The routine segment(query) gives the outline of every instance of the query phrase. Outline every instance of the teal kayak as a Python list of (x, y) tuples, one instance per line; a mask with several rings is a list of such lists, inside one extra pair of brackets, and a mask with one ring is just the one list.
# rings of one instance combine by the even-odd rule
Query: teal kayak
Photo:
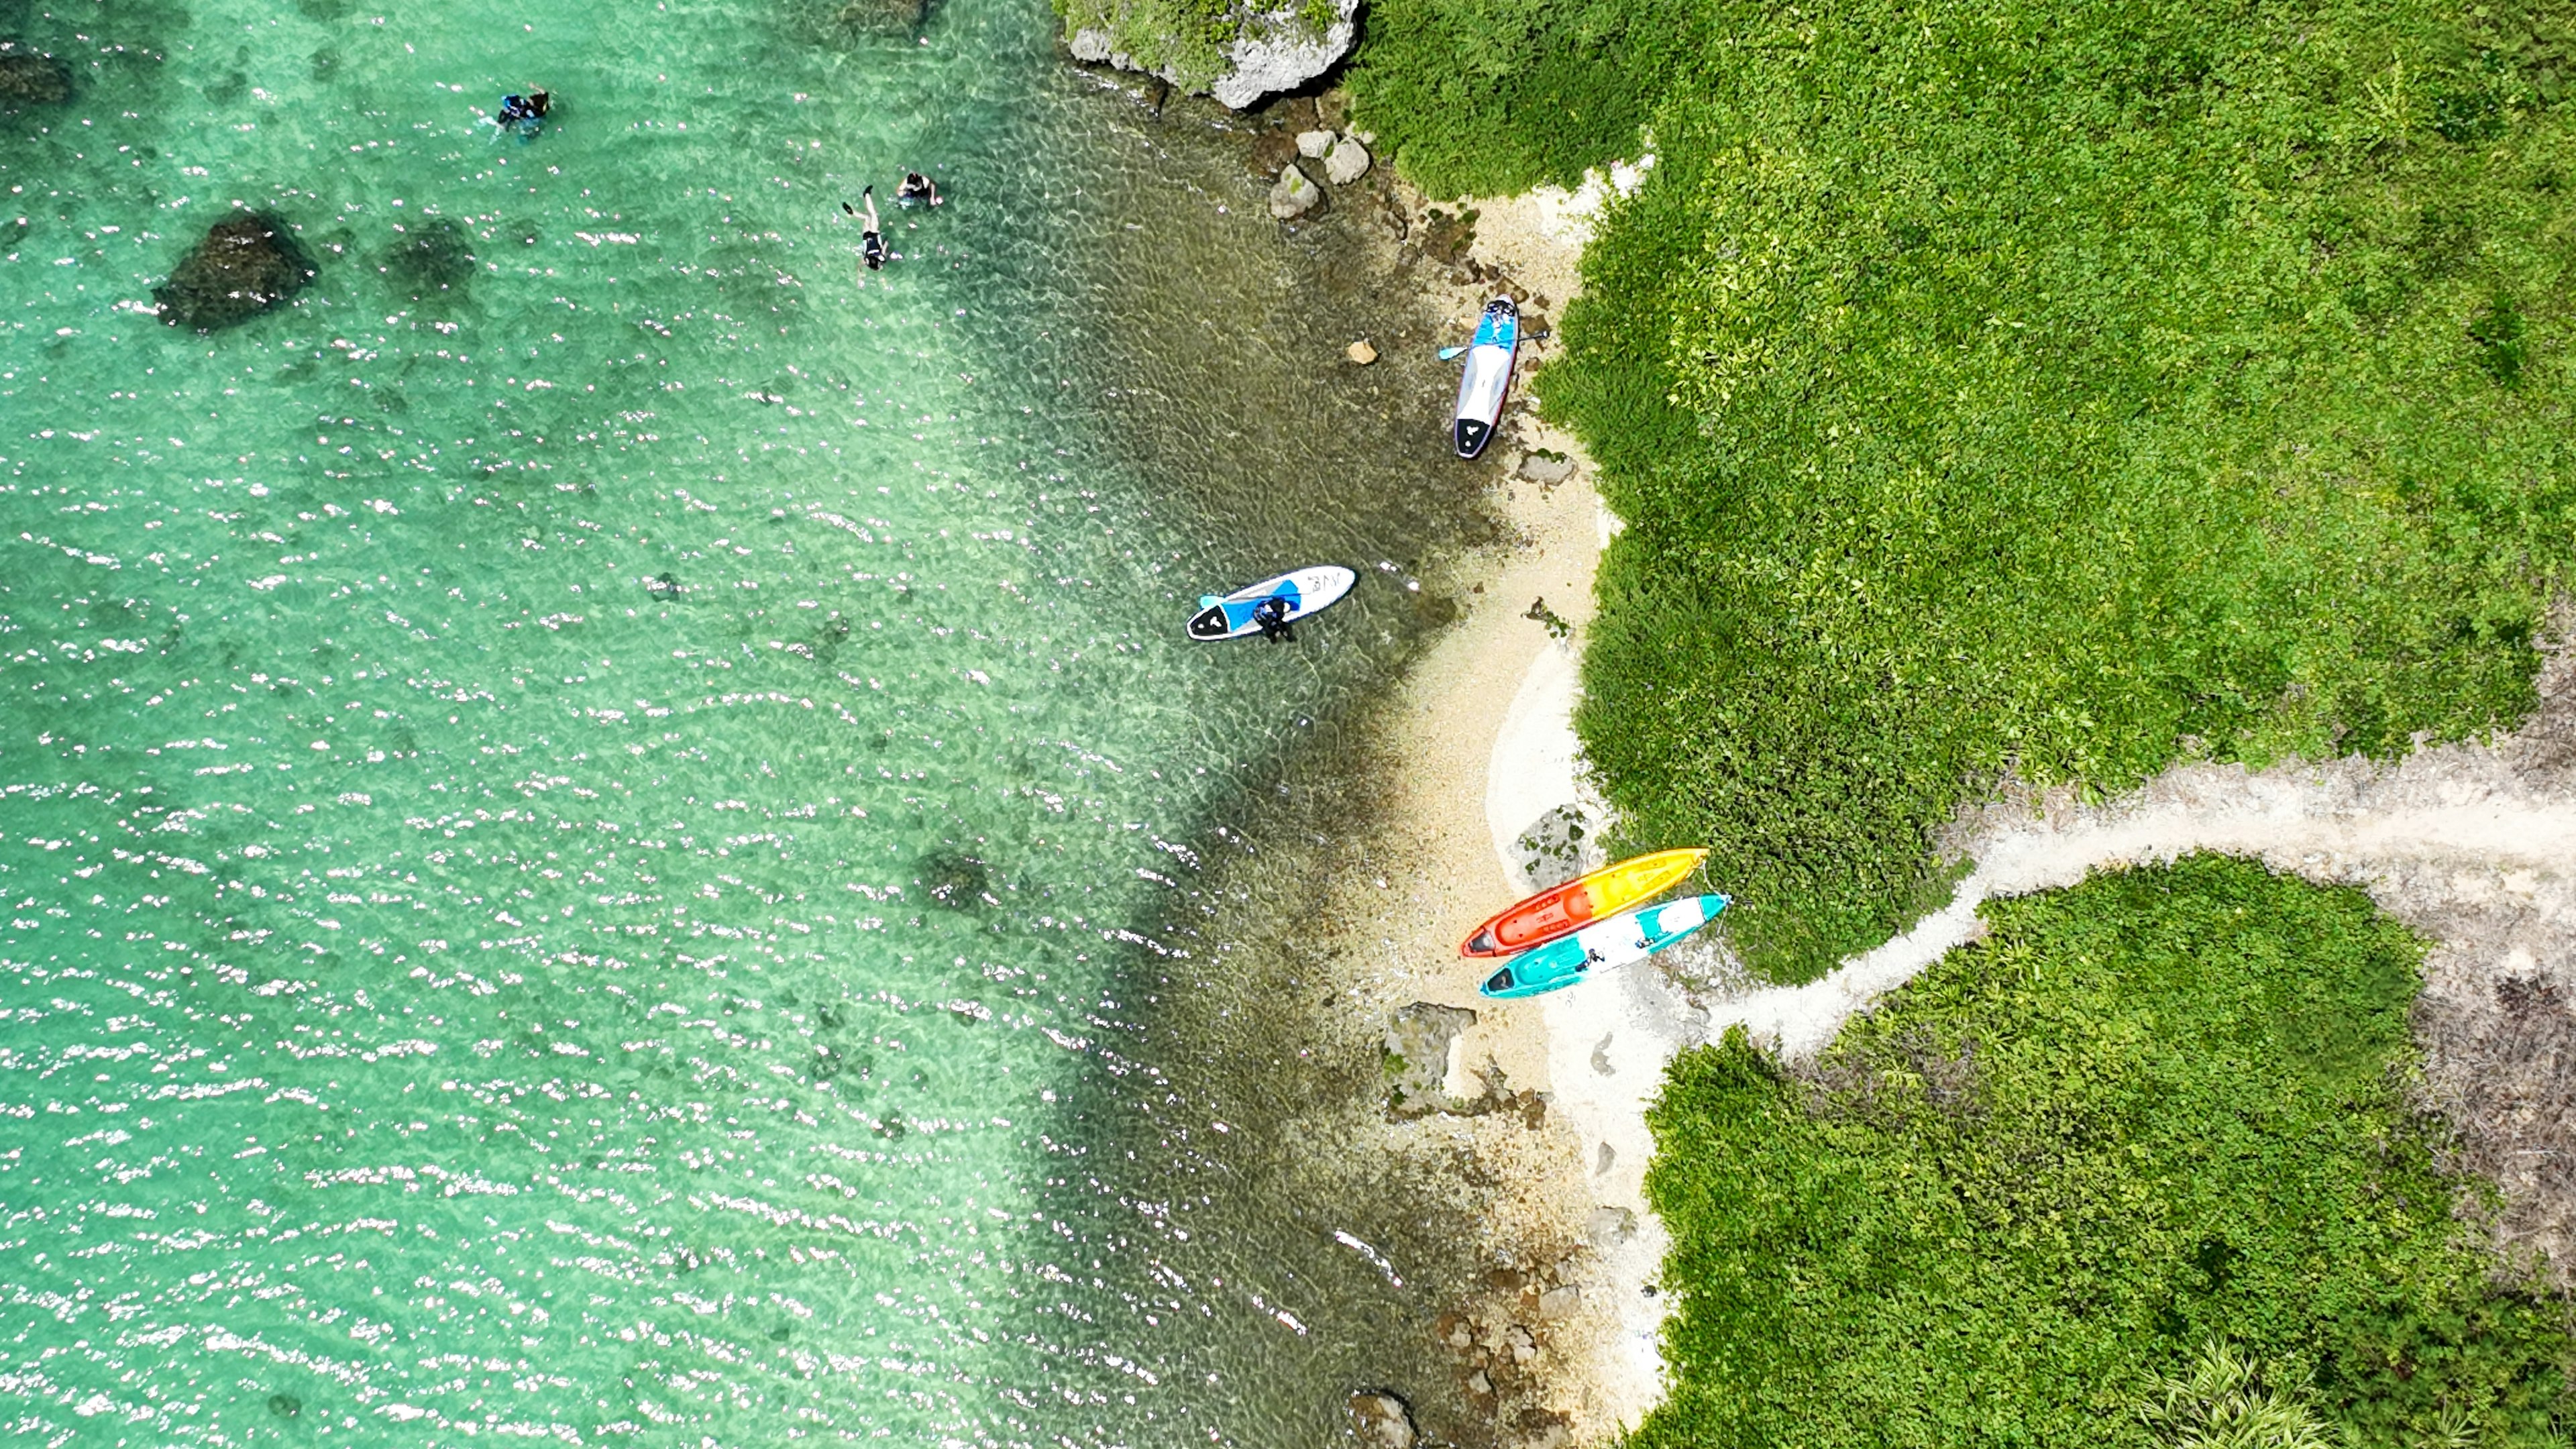
[(1592, 971), (1630, 964), (1679, 942), (1715, 918), (1729, 902), (1723, 895), (1704, 895), (1644, 908), (1609, 918), (1513, 958), (1483, 981), (1478, 992), (1488, 998), (1515, 999), (1548, 993), (1583, 981)]

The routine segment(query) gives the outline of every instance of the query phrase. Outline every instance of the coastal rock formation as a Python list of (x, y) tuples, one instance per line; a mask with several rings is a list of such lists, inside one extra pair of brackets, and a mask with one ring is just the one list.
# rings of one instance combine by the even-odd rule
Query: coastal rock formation
[(1293, 219), (1311, 210), (1323, 200), (1323, 193), (1294, 163), (1284, 166), (1268, 197), (1268, 205), (1271, 216), (1282, 221)]
[(236, 325), (286, 301), (310, 283), (319, 270), (296, 244), (284, 222), (266, 213), (239, 212), (213, 225), (199, 244), (152, 293), (163, 321), (205, 332)]
[(17, 42), (0, 42), (0, 113), (64, 103), (72, 96), (72, 72), (67, 64), (56, 58), (26, 49)]
[(1295, 141), (1299, 154), (1308, 159), (1322, 160), (1331, 149), (1336, 139), (1334, 133), (1328, 130), (1310, 130), (1297, 134)]
[(1425, 1115), (1450, 1105), (1446, 1085), (1453, 1042), (1479, 1019), (1473, 1010), (1418, 1001), (1399, 1010), (1386, 1032), (1384, 1044), (1389, 1114), (1400, 1119)]
[(1354, 1393), (1348, 1401), (1348, 1410), (1353, 1433), (1363, 1445), (1376, 1449), (1411, 1449), (1418, 1435), (1408, 1405), (1397, 1395), (1383, 1390)]
[(1234, 37), (1224, 49), (1222, 70), (1211, 79), (1191, 76), (1179, 61), (1155, 64), (1140, 62), (1112, 29), (1112, 14), (1103, 8), (1086, 5), (1067, 6), (1067, 47), (1076, 60), (1151, 73), (1182, 89), (1206, 93), (1230, 109), (1241, 110), (1271, 94), (1297, 89), (1327, 72), (1347, 54), (1356, 37), (1357, 0), (1332, 0), (1332, 17), (1320, 35), (1313, 30), (1301, 6), (1264, 10), (1241, 7), (1234, 14)]

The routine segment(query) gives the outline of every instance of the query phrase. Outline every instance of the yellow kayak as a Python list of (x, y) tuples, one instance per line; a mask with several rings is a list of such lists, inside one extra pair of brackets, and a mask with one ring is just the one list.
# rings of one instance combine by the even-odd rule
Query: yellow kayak
[(1672, 849), (1631, 858), (1523, 899), (1481, 924), (1460, 947), (1462, 956), (1473, 958), (1511, 955), (1575, 931), (1585, 925), (1653, 898), (1693, 874), (1708, 853), (1705, 849)]

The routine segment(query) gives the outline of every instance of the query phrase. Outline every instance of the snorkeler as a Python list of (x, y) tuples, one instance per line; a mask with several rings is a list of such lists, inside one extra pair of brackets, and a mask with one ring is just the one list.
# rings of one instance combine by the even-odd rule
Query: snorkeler
[(1294, 642), (1296, 637), (1289, 621), (1287, 598), (1274, 596), (1263, 600), (1254, 607), (1250, 619), (1270, 642)]
[(866, 266), (871, 270), (880, 270), (888, 257), (887, 247), (881, 234), (879, 217), (873, 201), (873, 185), (863, 189), (863, 200), (867, 203), (864, 213), (844, 201), (842, 204), (845, 212), (859, 220), (863, 230), (862, 251)]
[(504, 129), (515, 129), (525, 136), (534, 135), (550, 111), (550, 94), (541, 88), (524, 95), (514, 94), (504, 95), (495, 124)]
[(943, 204), (943, 199), (935, 182), (920, 172), (907, 172), (895, 194), (899, 205), (908, 206), (925, 199), (934, 207)]

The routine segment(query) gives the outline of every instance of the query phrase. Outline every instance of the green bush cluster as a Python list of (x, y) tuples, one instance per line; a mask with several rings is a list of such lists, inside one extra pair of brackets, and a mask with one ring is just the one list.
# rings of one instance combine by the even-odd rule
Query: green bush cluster
[(1377, 0), (1366, 12), (1360, 43), (1347, 77), (1359, 118), (1403, 174), (1435, 197), (1502, 194), (1544, 181), (1571, 187), (1586, 169), (1611, 157), (1631, 155), (1671, 75), (1692, 48), (1706, 13), (1690, 0)]
[[(1812, 1071), (1791, 1075), (1737, 1034), (1679, 1059), (1651, 1119), (1660, 1147), (1647, 1190), (1675, 1237), (1663, 1282), (1679, 1299), (1666, 1339), (1672, 1394), (1634, 1436), (1636, 1446), (2145, 1445), (2229, 1395), (2288, 1419), (2312, 1411), (2351, 1444), (2564, 1444), (2561, 1309), (2495, 1284), (2495, 1259), (2453, 1210), (2470, 1187), (2437, 1171), (2426, 1124), (2400, 1100), (2420, 946), (2355, 892), (2318, 890), (2240, 862), (2202, 858), (1989, 908), (1990, 937), (1953, 953), (1845, 1032)], [(2214, 1346), (2246, 1370), (2205, 1395)]]
[[(2533, 635), (2576, 543), (2566, 334), (2576, 154), (2560, 96), (2571, 30), (2557, 7), (2467, 9), (2408, 0), (2245, 6), (2229, 0), (1858, 0), (1830, 7), (1696, 0), (1682, 13), (1631, 5), (1620, 46), (1658, 59), (1615, 69), (1620, 124), (1643, 112), (1661, 164), (1597, 239), (1543, 399), (1600, 457), (1608, 502), (1631, 526), (1606, 558), (1579, 722), (1592, 763), (1641, 844), (1707, 843), (1739, 945), (1771, 976), (1802, 980), (1896, 929), (1942, 886), (1931, 864), (1935, 832), (2000, 781), (2117, 791), (2184, 755), (2249, 760), (2402, 750), (2417, 732), (2450, 739), (2513, 722), (2532, 705)], [(1492, 0), (1381, 0), (1353, 87), (1406, 166), (1487, 186), (1551, 177), (1642, 143), (1525, 101), (1526, 76), (1594, 63), (1603, 20), (1523, 36), (1519, 71), (1448, 107), (1420, 90), (1473, 71), (1470, 47), (1445, 71), (1402, 47), (1471, 23)]]

